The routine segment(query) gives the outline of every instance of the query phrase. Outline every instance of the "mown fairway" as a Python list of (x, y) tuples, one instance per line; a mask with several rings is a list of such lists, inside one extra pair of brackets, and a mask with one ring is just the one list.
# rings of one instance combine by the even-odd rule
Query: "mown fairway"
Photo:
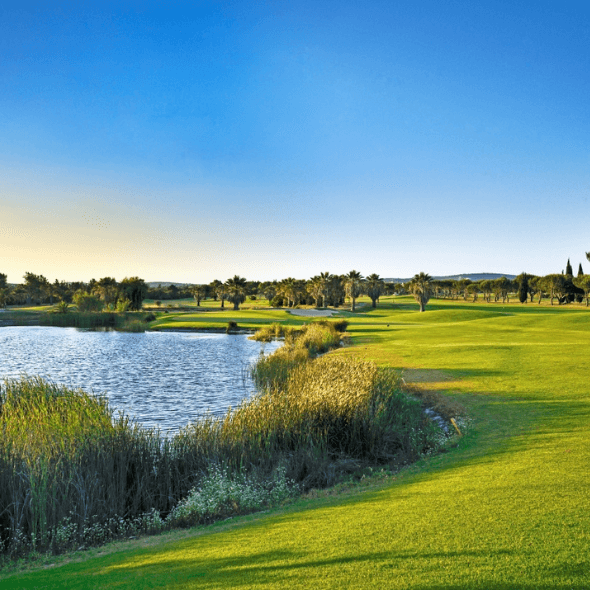
[[(371, 588), (443, 589), (484, 588), (513, 589), (590, 588), (590, 428), (589, 313), (586, 309), (432, 301), (422, 315), (410, 300), (384, 298), (379, 309), (351, 315), (349, 329), (355, 345), (335, 354), (353, 354), (404, 370), (405, 378), (423, 387), (447, 392), (467, 407), (473, 423), (458, 447), (445, 454), (425, 460), (373, 489), (300, 502), (287, 509), (197, 531), (180, 541), (138, 540), (127, 549), (61, 567), (0, 579), (2, 590), (21, 588)], [(287, 312), (226, 312), (222, 320), (234, 319), (244, 324), (288, 318)], [(188, 320), (198, 325), (200, 315)]]

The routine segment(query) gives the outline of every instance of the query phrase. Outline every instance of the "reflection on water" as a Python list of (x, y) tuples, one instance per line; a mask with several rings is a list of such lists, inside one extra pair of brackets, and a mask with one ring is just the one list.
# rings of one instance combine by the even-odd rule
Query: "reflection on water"
[[(39, 375), (58, 383), (107, 395), (112, 408), (123, 411), (147, 426), (158, 426), (163, 430), (175, 429), (188, 423), (209, 410), (215, 414), (224, 414), (229, 405), (234, 406), (255, 391), (246, 368), (256, 359), (262, 348), (261, 343), (248, 340), (247, 335), (233, 335), (201, 333), (164, 333), (154, 332), (138, 333), (82, 331), (74, 328), (27, 327), (0, 327), (0, 378)], [(281, 344), (274, 342), (263, 345), (266, 355), (274, 350)]]

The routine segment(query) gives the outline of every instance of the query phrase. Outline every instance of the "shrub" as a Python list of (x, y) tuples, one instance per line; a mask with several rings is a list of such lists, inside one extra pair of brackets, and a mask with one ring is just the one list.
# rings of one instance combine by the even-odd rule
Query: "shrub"
[(64, 314), (68, 313), (70, 307), (68, 303), (64, 301), (60, 301), (56, 306), (56, 310), (55, 308), (56, 313)]
[(230, 320), (227, 325), (226, 330), (226, 334), (231, 334), (237, 332), (238, 328), (238, 325), (236, 321)]
[(271, 299), (270, 303), (271, 307), (283, 307), (284, 303), (284, 300), (282, 296), (278, 295), (277, 295)]
[(342, 333), (346, 332), (347, 329), (349, 324), (347, 320), (341, 319), (343, 320), (339, 320), (332, 322), (333, 325), (335, 330)]
[(74, 295), (73, 300), (79, 312), (99, 312), (103, 310), (104, 305), (103, 301), (96, 296), (91, 294), (79, 291)]
[(207, 476), (203, 478), (198, 487), (193, 488), (186, 497), (172, 510), (167, 519), (169, 523), (175, 526), (192, 526), (209, 522), (232, 515), (243, 514), (261, 509), (267, 506), (279, 504), (289, 498), (298, 494), (298, 488), (294, 481), (286, 479), (286, 468), (280, 466), (276, 468), (271, 478), (262, 482), (257, 481), (244, 470), (233, 474), (225, 467), (213, 466)]
[(119, 299), (116, 304), (116, 311), (120, 313), (128, 312), (131, 306), (131, 301), (128, 299)]

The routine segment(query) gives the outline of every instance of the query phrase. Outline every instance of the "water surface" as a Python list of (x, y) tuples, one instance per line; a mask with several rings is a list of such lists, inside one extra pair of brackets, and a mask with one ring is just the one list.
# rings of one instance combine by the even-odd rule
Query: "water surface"
[(166, 431), (176, 429), (196, 419), (208, 410), (217, 415), (225, 413), (229, 405), (235, 406), (255, 391), (247, 369), (263, 349), (266, 354), (274, 351), (280, 344), (276, 342), (264, 344), (249, 340), (246, 335), (232, 335), (209, 333), (163, 332), (130, 333), (110, 331), (98, 332), (79, 330), (75, 328), (19, 327), (0, 327), (0, 379), (32, 375), (39, 375), (58, 383), (106, 395), (112, 408), (122, 411), (147, 426), (157, 426)]

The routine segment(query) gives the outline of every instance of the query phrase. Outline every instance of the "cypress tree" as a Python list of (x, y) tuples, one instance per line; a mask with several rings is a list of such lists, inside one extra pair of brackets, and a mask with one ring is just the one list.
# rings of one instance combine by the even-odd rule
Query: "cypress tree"
[(582, 267), (581, 263), (580, 262), (579, 267), (577, 277), (579, 277), (583, 276), (584, 273)]
[(528, 277), (526, 273), (522, 273), (518, 291), (518, 298), (521, 303), (528, 303), (528, 291), (529, 287), (528, 282)]
[(565, 272), (566, 276), (573, 276), (573, 271), (569, 258), (568, 259)]

